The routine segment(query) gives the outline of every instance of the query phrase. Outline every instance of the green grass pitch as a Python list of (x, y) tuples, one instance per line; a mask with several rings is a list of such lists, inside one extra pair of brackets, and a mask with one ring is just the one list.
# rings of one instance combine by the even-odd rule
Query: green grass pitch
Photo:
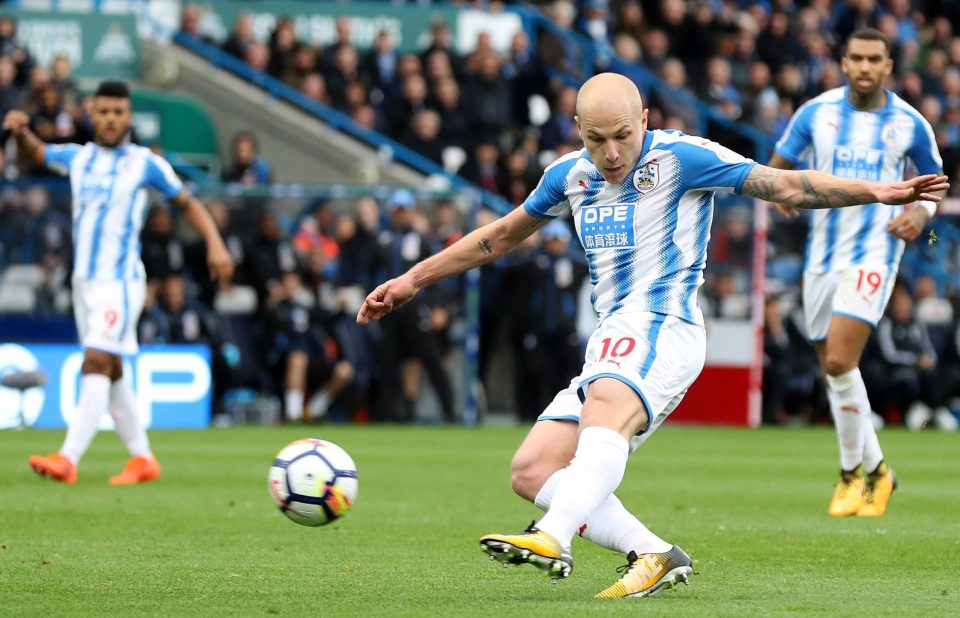
[[(62, 432), (0, 432), (0, 616), (568, 616), (591, 615), (696, 616), (957, 616), (960, 608), (960, 435), (884, 430), (880, 440), (902, 483), (885, 518), (831, 520), (825, 512), (837, 466), (834, 435), (830, 429), (760, 431), (666, 426), (632, 457), (619, 496), (654, 531), (685, 548), (696, 561), (691, 584), (649, 599), (593, 600), (592, 595), (612, 582), (624, 557), (575, 539), (573, 577), (553, 585), (531, 568), (503, 568), (487, 560), (476, 543), (483, 533), (519, 531), (540, 512), (513, 495), (509, 487), (509, 459), (526, 430), (405, 427), (244, 428), (193, 432), (153, 432), (152, 441), (165, 473), (154, 485), (110, 488), (105, 480), (123, 465), (124, 451), (113, 435), (100, 434), (82, 465), (78, 484), (67, 487), (33, 476), (24, 461), (30, 453), (54, 450), (62, 438)], [(338, 443), (354, 456), (360, 471), (360, 496), (352, 512), (331, 526), (311, 530), (288, 521), (273, 505), (266, 488), (267, 468), (281, 446), (299, 437), (321, 437)]]

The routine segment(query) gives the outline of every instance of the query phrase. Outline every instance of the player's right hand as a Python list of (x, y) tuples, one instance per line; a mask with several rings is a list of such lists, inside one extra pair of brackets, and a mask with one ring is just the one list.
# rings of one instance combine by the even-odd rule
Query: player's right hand
[(229, 282), (233, 275), (234, 269), (234, 264), (231, 255), (222, 243), (218, 243), (208, 248), (208, 253), (207, 260), (211, 278), (225, 284)]
[(419, 288), (415, 286), (412, 278), (406, 275), (389, 280), (379, 286), (367, 296), (357, 315), (357, 323), (366, 324), (373, 320), (380, 319), (392, 311), (398, 309), (412, 300), (419, 291)]
[(26, 113), (18, 110), (10, 110), (4, 118), (2, 128), (6, 130), (10, 130), (15, 136), (20, 135), (29, 126), (30, 118)]

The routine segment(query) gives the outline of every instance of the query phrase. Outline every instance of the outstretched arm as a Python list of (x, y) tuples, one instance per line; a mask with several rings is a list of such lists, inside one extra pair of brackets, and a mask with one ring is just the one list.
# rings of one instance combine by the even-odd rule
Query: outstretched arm
[[(787, 170), (791, 170), (795, 169), (796, 165), (775, 151), (771, 157), (767, 165), (772, 168)], [(777, 211), (787, 218), (793, 218), (799, 216), (799, 209), (775, 202), (772, 204)]]
[(169, 201), (179, 208), (187, 221), (204, 239), (207, 249), (207, 260), (211, 278), (219, 280), (223, 284), (228, 283), (233, 274), (234, 267), (232, 259), (210, 214), (199, 200), (187, 191), (183, 189)]
[(894, 183), (876, 183), (868, 181), (844, 179), (811, 170), (795, 171), (780, 170), (757, 164), (745, 180), (741, 190), (743, 194), (797, 208), (809, 209), (830, 208), (875, 203), (893, 205), (910, 203), (917, 200), (940, 201), (940, 193), (950, 187), (945, 176), (925, 175)]
[(507, 253), (550, 220), (531, 216), (521, 206), (503, 217), (475, 230), (444, 250), (417, 264), (401, 276), (383, 283), (369, 294), (358, 312), (357, 323), (364, 324), (379, 319), (412, 300), (419, 290), (440, 280), (488, 263)]
[(18, 155), (24, 160), (34, 165), (44, 164), (45, 157), (46, 143), (42, 141), (28, 128), (30, 120), (28, 115), (21, 111), (13, 110), (8, 112), (4, 119), (2, 128), (11, 132), (16, 142)]

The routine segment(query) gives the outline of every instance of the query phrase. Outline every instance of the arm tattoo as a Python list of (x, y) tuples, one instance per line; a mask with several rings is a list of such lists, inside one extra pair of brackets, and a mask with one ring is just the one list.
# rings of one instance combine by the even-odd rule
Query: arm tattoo
[(818, 209), (869, 203), (873, 200), (869, 193), (858, 193), (839, 187), (816, 187), (813, 181), (806, 172), (786, 172), (796, 175), (795, 179), (799, 181), (800, 189), (784, 196), (784, 191), (793, 188), (786, 178), (778, 171), (770, 167), (758, 165), (748, 176), (740, 192), (761, 199), (781, 202), (790, 206), (803, 209)]
[(757, 164), (748, 176), (742, 187), (741, 192), (759, 199), (771, 200), (775, 194), (775, 188), (780, 176), (780, 172), (772, 168)]
[(526, 225), (523, 229), (531, 234), (547, 224), (551, 220), (542, 218), (535, 218)]
[[(817, 191), (805, 173), (800, 172), (799, 178), (803, 191), (801, 201), (795, 204), (790, 204), (800, 208), (827, 208), (831, 206), (829, 198), (821, 192)], [(832, 193), (837, 190), (831, 190)], [(846, 193), (841, 190), (840, 193)]]
[(493, 248), (490, 240), (486, 238), (482, 238), (478, 243), (478, 245), (482, 253), (486, 255), (490, 255), (493, 254)]

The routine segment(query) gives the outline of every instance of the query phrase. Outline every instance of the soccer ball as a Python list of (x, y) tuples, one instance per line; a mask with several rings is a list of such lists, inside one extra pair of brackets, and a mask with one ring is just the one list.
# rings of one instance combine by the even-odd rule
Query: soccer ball
[(344, 515), (356, 499), (358, 492), (358, 474), (352, 458), (341, 448), (331, 442), (317, 439), (301, 439), (288, 444), (277, 455), (269, 471), (268, 486), (271, 495), (283, 513), (296, 523), (313, 527), (325, 525)]

